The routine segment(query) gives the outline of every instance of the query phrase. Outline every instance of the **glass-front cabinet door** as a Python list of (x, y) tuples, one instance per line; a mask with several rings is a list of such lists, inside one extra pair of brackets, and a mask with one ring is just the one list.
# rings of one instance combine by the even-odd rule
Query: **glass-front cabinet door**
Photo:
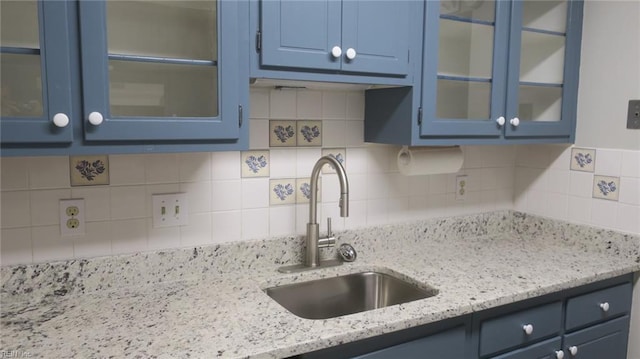
[(575, 104), (577, 93), (579, 62), (579, 46), (581, 35), (581, 21), (576, 20), (582, 16), (580, 1), (556, 0), (525, 0), (514, 1), (512, 6), (509, 75), (506, 116), (508, 123), (505, 128), (505, 137), (533, 136), (566, 137), (571, 135), (575, 116)]
[(238, 41), (233, 35), (237, 34), (238, 5), (235, 1), (108, 0), (104, 1), (80, 1), (81, 53), (82, 57), (84, 129), (86, 141), (152, 140), (233, 140), (238, 138), (242, 114), (239, 98), (241, 82), (237, 75), (242, 59), (238, 58)]
[(5, 144), (26, 143), (70, 143), (73, 135), (71, 121), (72, 116), (70, 78), (69, 43), (67, 23), (69, 23), (68, 2), (64, 1), (2, 0), (0, 4), (0, 75), (1, 89), (0, 112), (0, 126), (1, 142)]
[(496, 120), (504, 115), (508, 35), (508, 19), (509, 3), (505, 1), (494, 1), (490, 0), (476, 1), (444, 0), (439, 2), (427, 0), (425, 40), (423, 97), (421, 137), (435, 137), (454, 136), (460, 138), (498, 138), (503, 130)]

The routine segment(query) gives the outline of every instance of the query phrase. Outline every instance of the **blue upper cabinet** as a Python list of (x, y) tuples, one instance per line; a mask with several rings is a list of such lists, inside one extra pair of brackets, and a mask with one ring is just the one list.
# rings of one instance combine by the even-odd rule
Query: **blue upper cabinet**
[(70, 120), (73, 116), (70, 79), (71, 78), (70, 49), (68, 29), (65, 25), (69, 23), (69, 3), (62, 1), (53, 1), (39, 2), (35, 1), (0, 1), (1, 26), (0, 71), (2, 98), (0, 102), (0, 130), (2, 144), (33, 143), (63, 144), (72, 142), (73, 132), (73, 125)]
[(256, 34), (251, 76), (282, 79), (391, 84), (413, 84), (419, 59), (423, 4), (416, 1), (393, 1), (389, 0), (363, 1), (346, 0), (342, 1), (329, 0), (296, 1), (286, 0), (264, 0), (252, 2), (251, 22)]
[(422, 87), (373, 90), (366, 91), (365, 140), (373, 142), (419, 145), (432, 145), (543, 142), (573, 142), (575, 126), (583, 4), (581, 0), (531, 1), (494, 1), (472, 2), (447, 0), (426, 2), (422, 79)]
[(171, 1), (161, 0), (139, 1), (42, 1), (21, 1), (2, 1), (2, 155), (22, 155), (204, 151), (245, 149), (248, 145), (248, 110), (249, 63), (247, 53), (249, 44), (248, 1)]

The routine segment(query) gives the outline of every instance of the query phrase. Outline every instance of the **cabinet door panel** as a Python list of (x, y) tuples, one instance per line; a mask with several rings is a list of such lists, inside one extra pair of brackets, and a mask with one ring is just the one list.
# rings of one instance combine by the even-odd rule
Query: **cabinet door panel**
[[(342, 19), (342, 49), (344, 53), (343, 57), (342, 70), (351, 71), (397, 75), (407, 75), (409, 71), (410, 26), (411, 12), (416, 10), (415, 1), (344, 1)], [(356, 57), (350, 61), (346, 56), (346, 51), (352, 47), (356, 52)]]
[(427, 358), (440, 359), (458, 359), (465, 358), (465, 344), (466, 336), (464, 327), (457, 328), (399, 345), (384, 349), (371, 353), (356, 357), (358, 359), (384, 359), (388, 358), (419, 359)]
[[(239, 1), (198, 2), (172, 2), (158, 1), (136, 2), (118, 2), (108, 10), (104, 1), (80, 1), (80, 18), (83, 71), (84, 121), (85, 139), (92, 141), (156, 140), (236, 140), (239, 136), (239, 104), (240, 84), (237, 77), (239, 62), (239, 41), (234, 35), (239, 34)], [(141, 24), (126, 13), (142, 5), (155, 15)], [(91, 112), (100, 112), (105, 120), (97, 126), (86, 121)], [(170, 36), (158, 36), (163, 41), (157, 41), (153, 33), (176, 33)], [(134, 41), (127, 38), (127, 34), (143, 37)], [(183, 34), (196, 33), (193, 38), (183, 39)], [(199, 33), (208, 31), (215, 28), (213, 35)], [(193, 41), (202, 42), (200, 49)], [(146, 42), (145, 46), (138, 46), (139, 41)], [(222, 28), (226, 36), (220, 36)]]
[(341, 47), (341, 2), (333, 0), (269, 0), (261, 2), (261, 31), (262, 35), (261, 66), (290, 67), (331, 70), (339, 70), (341, 65), (341, 57), (335, 58), (331, 55), (331, 51), (334, 46)]
[(556, 352), (557, 351), (561, 350), (561, 337), (551, 339), (541, 343), (533, 345), (498, 356), (492, 357), (492, 359), (557, 359)]
[(55, 115), (61, 113), (72, 119), (71, 94), (70, 80), (71, 76), (69, 33), (69, 7), (71, 3), (67, 1), (28, 1), (22, 2), (2, 1), (2, 50), (1, 71), (2, 93), (0, 126), (1, 140), (2, 144), (21, 143), (71, 143), (73, 132), (71, 120), (65, 127), (58, 127), (53, 124), (52, 120)]
[(584, 359), (625, 359), (627, 352), (627, 345), (629, 330), (629, 316), (625, 316), (614, 320), (582, 330), (565, 336), (565, 349), (574, 346), (578, 349), (575, 358)]

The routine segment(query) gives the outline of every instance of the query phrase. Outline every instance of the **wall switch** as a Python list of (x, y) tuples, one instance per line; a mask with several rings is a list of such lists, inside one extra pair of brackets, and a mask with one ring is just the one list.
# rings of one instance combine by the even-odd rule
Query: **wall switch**
[(85, 212), (84, 199), (62, 199), (59, 203), (60, 226), (61, 236), (68, 236), (81, 235), (85, 234)]
[(188, 223), (188, 206), (186, 193), (172, 193), (168, 194), (156, 194), (152, 195), (153, 216), (153, 228), (187, 225)]
[(456, 195), (456, 200), (465, 200), (466, 198), (467, 191), (468, 179), (467, 175), (458, 175), (460, 176), (456, 176), (456, 190), (455, 197)]
[(627, 125), (627, 129), (640, 129), (640, 100), (629, 100), (628, 111)]

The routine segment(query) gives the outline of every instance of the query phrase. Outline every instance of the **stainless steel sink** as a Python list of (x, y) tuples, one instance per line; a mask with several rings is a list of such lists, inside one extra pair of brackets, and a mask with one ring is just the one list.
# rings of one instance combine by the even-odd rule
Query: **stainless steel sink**
[(435, 288), (429, 288), (423, 289), (403, 280), (387, 274), (371, 271), (292, 284), (269, 288), (265, 290), (268, 295), (285, 308), (297, 316), (308, 319), (326, 319), (375, 309), (408, 302), (431, 297), (439, 293)]

